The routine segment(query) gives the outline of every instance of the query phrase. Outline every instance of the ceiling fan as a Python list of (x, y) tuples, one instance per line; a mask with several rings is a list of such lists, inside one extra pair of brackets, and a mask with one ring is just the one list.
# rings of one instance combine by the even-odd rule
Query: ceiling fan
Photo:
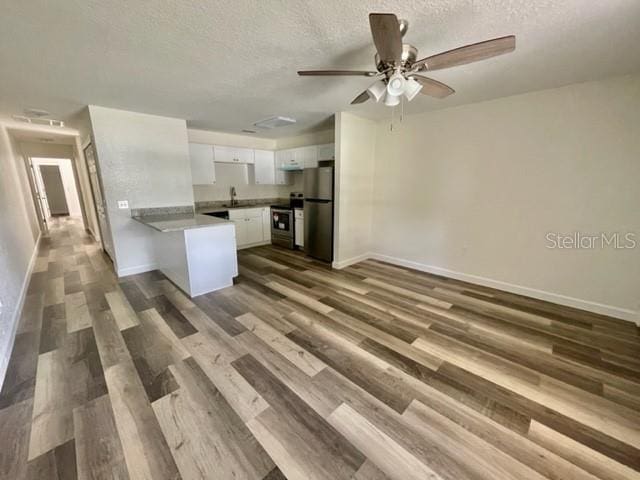
[(408, 29), (408, 21), (397, 18), (395, 14), (371, 13), (369, 17), (370, 27), (377, 52), (375, 56), (376, 71), (346, 70), (308, 70), (298, 71), (299, 76), (354, 76), (381, 77), (368, 88), (358, 95), (350, 104), (361, 104), (372, 98), (377, 102), (381, 100), (388, 106), (399, 105), (402, 94), (410, 101), (419, 93), (438, 98), (445, 98), (455, 92), (452, 88), (436, 80), (420, 75), (421, 72), (438, 70), (478, 61), (511, 52), (515, 49), (515, 35), (510, 35), (468, 45), (417, 60), (419, 51), (412, 45), (401, 42)]

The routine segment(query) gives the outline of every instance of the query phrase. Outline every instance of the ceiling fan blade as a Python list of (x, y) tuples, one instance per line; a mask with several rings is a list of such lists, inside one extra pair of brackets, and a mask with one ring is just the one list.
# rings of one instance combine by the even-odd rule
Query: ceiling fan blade
[(422, 85), (422, 89), (420, 91), (421, 94), (423, 94), (438, 98), (444, 98), (456, 92), (455, 90), (448, 86), (440, 82), (430, 78), (417, 75), (412, 75), (411, 78), (413, 78)]
[(395, 14), (389, 14), (371, 13), (369, 16), (370, 26), (374, 42), (381, 61), (387, 63), (393, 63), (400, 65), (402, 53), (402, 36), (398, 19)]
[(356, 104), (360, 104), (366, 102), (370, 97), (368, 91), (365, 90), (354, 99), (351, 103), (352, 105)]
[(413, 66), (420, 66), (419, 71), (429, 70), (429, 71), (447, 68), (470, 63), (486, 59), (511, 52), (515, 50), (516, 42), (516, 37), (513, 35), (497, 38), (464, 46), (422, 59), (415, 62)]
[(365, 76), (369, 77), (374, 76), (378, 74), (378, 72), (370, 71), (343, 70), (306, 70), (304, 71), (297, 71), (298, 75), (303, 76)]

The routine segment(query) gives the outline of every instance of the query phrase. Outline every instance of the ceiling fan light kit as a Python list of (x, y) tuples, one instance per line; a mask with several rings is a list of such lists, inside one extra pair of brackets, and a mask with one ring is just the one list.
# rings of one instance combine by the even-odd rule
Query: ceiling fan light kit
[(388, 81), (387, 88), (387, 94), (394, 96), (399, 96), (403, 94), (406, 80), (402, 74), (398, 71), (391, 76)]
[(405, 83), (404, 94), (408, 101), (410, 101), (420, 92), (423, 87), (420, 83), (410, 76)]
[(387, 106), (395, 106), (399, 104), (400, 102), (400, 95), (394, 95), (390, 94), (387, 92), (384, 99), (384, 104)]
[(367, 94), (377, 102), (379, 102), (383, 98), (387, 90), (387, 86), (383, 80), (378, 80), (372, 84), (367, 90)]
[(452, 88), (436, 80), (416, 74), (416, 73), (443, 69), (475, 62), (511, 52), (515, 50), (516, 40), (514, 34), (468, 45), (417, 60), (418, 51), (414, 46), (401, 42), (408, 29), (408, 21), (403, 19), (399, 20), (394, 14), (378, 13), (370, 13), (369, 20), (373, 39), (377, 52), (374, 58), (377, 71), (347, 70), (320, 70), (298, 71), (299, 76), (373, 76), (384, 77), (373, 84), (365, 91), (359, 94), (350, 104), (365, 103), (370, 97), (377, 102), (383, 99), (386, 106), (396, 106), (403, 94), (409, 102), (419, 93), (437, 98), (445, 98), (455, 92)]

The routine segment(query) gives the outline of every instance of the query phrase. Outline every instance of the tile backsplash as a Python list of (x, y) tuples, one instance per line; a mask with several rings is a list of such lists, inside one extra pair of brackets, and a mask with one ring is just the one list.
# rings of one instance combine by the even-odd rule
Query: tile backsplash
[[(279, 198), (288, 198), (290, 192), (299, 191), (303, 191), (302, 176), (302, 172), (292, 174), (293, 184), (289, 185), (265, 185), (241, 184), (235, 184), (237, 199), (256, 199)], [(230, 200), (230, 187), (233, 185), (223, 180), (211, 185), (193, 185), (194, 199), (197, 202), (210, 201)]]

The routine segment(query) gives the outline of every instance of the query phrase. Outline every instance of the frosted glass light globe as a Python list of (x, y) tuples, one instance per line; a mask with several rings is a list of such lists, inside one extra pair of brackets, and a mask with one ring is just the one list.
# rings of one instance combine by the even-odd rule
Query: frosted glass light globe
[(387, 91), (389, 95), (395, 96), (399, 96), (403, 94), (406, 80), (401, 73), (394, 73), (389, 79), (387, 87)]

